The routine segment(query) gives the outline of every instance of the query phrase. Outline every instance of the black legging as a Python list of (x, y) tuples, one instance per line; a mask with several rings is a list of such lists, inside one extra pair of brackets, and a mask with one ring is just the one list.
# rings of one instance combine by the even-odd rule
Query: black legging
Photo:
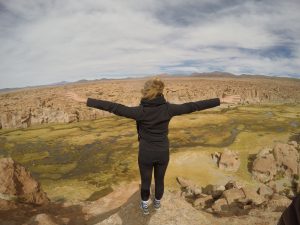
[(140, 150), (139, 153), (138, 157), (138, 161), (141, 179), (141, 199), (146, 202), (149, 198), (150, 194), (150, 189), (152, 177), (153, 167), (154, 167), (155, 190), (155, 197), (158, 201), (162, 198), (164, 191), (164, 178), (166, 170), (168, 165), (169, 159), (169, 151), (156, 151)]

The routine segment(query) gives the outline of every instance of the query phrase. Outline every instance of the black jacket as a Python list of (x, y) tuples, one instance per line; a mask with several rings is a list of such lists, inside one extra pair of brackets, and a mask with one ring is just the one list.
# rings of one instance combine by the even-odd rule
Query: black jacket
[(299, 225), (300, 223), (300, 193), (294, 197), (293, 200), (289, 206), (285, 209), (280, 218), (277, 225)]
[(103, 110), (108, 111), (117, 115), (133, 119), (136, 121), (138, 135), (138, 139), (140, 143), (144, 143), (145, 149), (160, 150), (168, 150), (169, 146), (168, 133), (168, 126), (170, 121), (172, 117), (193, 112), (215, 107), (220, 105), (220, 98), (215, 98), (180, 104), (176, 104), (170, 103), (165, 100), (164, 95), (160, 95), (151, 100), (142, 99), (139, 106), (129, 107), (122, 104), (112, 102), (104, 100), (89, 98), (87, 100), (87, 106), (97, 108)]

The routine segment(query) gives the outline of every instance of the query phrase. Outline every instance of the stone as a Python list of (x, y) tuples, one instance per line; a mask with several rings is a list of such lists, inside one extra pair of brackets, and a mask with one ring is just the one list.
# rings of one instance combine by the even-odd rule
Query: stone
[(273, 195), (274, 192), (273, 189), (265, 185), (261, 185), (258, 189), (258, 194), (265, 198), (267, 198)]
[(39, 214), (32, 217), (25, 225), (59, 225), (59, 224), (53, 216), (43, 213), (41, 214)]
[(298, 173), (299, 154), (297, 150), (294, 146), (284, 143), (277, 143), (274, 147), (274, 157), (276, 161), (279, 166), (283, 166), (285, 171), (288, 172), (289, 170), (290, 174), (291, 175), (297, 175)]
[(208, 196), (197, 198), (193, 203), (193, 205), (194, 207), (202, 209), (211, 207), (212, 203), (213, 205), (214, 200), (212, 196), (210, 195), (206, 195)]
[(194, 184), (191, 180), (181, 177), (176, 177), (177, 182), (179, 183), (182, 188), (185, 188), (189, 186), (193, 186)]
[(260, 205), (266, 201), (264, 197), (260, 195), (256, 192), (256, 188), (248, 187), (244, 187), (240, 189), (244, 192), (245, 198), (246, 201), (251, 203), (257, 206)]
[(244, 193), (241, 189), (233, 188), (232, 189), (226, 190), (223, 192), (222, 197), (226, 200), (228, 205), (229, 205), (237, 200), (241, 198), (245, 198), (245, 194)]
[(218, 167), (221, 169), (228, 171), (236, 171), (239, 169), (240, 163), (240, 158), (238, 153), (230, 150), (226, 148), (225, 148), (224, 152), (221, 154), (220, 159), (218, 163)]
[(228, 190), (234, 188), (238, 188), (238, 189), (242, 187), (242, 186), (239, 182), (232, 180), (228, 181), (225, 185), (225, 189)]
[(0, 199), (0, 210), (3, 211), (7, 210), (16, 209), (17, 207), (17, 206), (16, 202), (2, 199)]
[(218, 212), (225, 211), (229, 209), (227, 202), (224, 198), (222, 198), (217, 200), (213, 203), (213, 204), (211, 208), (212, 208), (213, 212)]
[(288, 144), (291, 145), (296, 148), (299, 146), (297, 142), (295, 141), (288, 141)]
[(273, 211), (278, 211), (282, 212), (283, 211), (291, 204), (292, 200), (291, 200), (285, 196), (277, 194), (273, 194), (272, 198), (269, 200), (268, 204), (268, 208)]
[(256, 179), (263, 183), (265, 183), (273, 179), (277, 172), (276, 162), (274, 157), (273, 154), (265, 154), (264, 152), (263, 156), (259, 157), (258, 157), (254, 160), (252, 170), (252, 174), (254, 177)]
[(213, 198), (216, 199), (218, 199), (222, 194), (224, 190), (225, 192), (225, 186), (221, 185), (214, 185), (213, 184), (211, 193)]
[(179, 184), (180, 184), (182, 192), (184, 193), (185, 197), (189, 197), (192, 198), (201, 196), (202, 191), (203, 190), (192, 182), (192, 181), (182, 177), (177, 177), (176, 179)]
[(260, 150), (256, 156), (256, 158), (260, 158), (268, 156), (270, 154), (272, 154), (273, 150), (272, 148), (268, 147), (264, 147), (264, 148)]
[(39, 182), (33, 179), (29, 171), (24, 167), (15, 161), (11, 158), (0, 158), (0, 191), (1, 195), (7, 196), (13, 200), (14, 197), (19, 202), (28, 203), (40, 205), (46, 204), (50, 201), (46, 194), (42, 189)]

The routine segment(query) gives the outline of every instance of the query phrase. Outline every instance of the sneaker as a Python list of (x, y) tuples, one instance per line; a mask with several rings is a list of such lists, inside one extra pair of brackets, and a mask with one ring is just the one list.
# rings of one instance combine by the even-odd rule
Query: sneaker
[(140, 203), (140, 207), (142, 210), (144, 215), (145, 215), (149, 214), (148, 201), (150, 200), (146, 201), (142, 201), (142, 199)]
[(154, 198), (153, 205), (155, 210), (159, 210), (161, 206), (160, 202), (161, 201), (156, 199), (156, 198)]

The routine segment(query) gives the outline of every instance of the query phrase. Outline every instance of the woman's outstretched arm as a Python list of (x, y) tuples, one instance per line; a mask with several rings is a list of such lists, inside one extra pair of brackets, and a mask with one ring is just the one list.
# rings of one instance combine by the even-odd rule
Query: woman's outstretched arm
[(85, 98), (79, 97), (76, 93), (72, 92), (69, 92), (65, 95), (78, 102), (84, 103), (89, 107), (91, 107), (107, 111), (115, 114), (121, 116), (137, 120), (140, 114), (141, 114), (140, 109), (140, 107), (129, 107), (122, 104), (117, 103), (109, 101), (91, 98)]
[(186, 114), (196, 111), (204, 110), (210, 108), (212, 108), (218, 106), (222, 103), (236, 103), (240, 101), (240, 96), (238, 95), (232, 95), (220, 98), (215, 98), (204, 100), (197, 101), (193, 102), (189, 102), (181, 104), (175, 104), (169, 103), (169, 113), (171, 117), (179, 115)]

